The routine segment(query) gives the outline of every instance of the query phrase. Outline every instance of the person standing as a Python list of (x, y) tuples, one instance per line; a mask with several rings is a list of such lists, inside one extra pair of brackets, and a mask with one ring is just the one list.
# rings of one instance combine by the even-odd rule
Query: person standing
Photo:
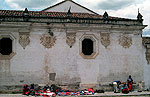
[(132, 89), (133, 79), (132, 78), (130, 74), (127, 80), (128, 89), (131, 93)]

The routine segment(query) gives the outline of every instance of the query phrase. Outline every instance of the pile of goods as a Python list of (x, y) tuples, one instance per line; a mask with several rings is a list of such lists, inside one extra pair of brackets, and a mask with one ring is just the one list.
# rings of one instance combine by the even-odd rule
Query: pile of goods
[(25, 95), (29, 96), (29, 95), (33, 96), (37, 96), (50, 97), (50, 96), (55, 97), (56, 95), (59, 96), (72, 96), (87, 95), (94, 95), (94, 91), (93, 88), (86, 89), (78, 91), (74, 91), (64, 90), (59, 87), (55, 85), (54, 84), (49, 87), (48, 85), (47, 85), (42, 88), (39, 86), (39, 87), (35, 89), (34, 86), (34, 84), (31, 84), (31, 86), (28, 86), (26, 83), (23, 88), (23, 95)]

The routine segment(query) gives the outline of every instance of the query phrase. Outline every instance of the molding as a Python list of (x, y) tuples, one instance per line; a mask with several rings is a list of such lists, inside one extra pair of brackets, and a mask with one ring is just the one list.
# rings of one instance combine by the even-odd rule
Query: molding
[[(96, 57), (99, 53), (99, 51), (98, 40), (94, 34), (83, 34), (80, 39), (79, 41), (80, 43), (79, 44), (80, 48), (79, 46), (79, 52), (80, 56), (84, 58), (85, 59), (95, 59)], [(91, 39), (93, 42), (93, 47), (94, 45), (93, 49), (94, 49), (92, 54), (90, 55), (84, 55), (82, 52), (82, 41), (86, 38)]]
[(0, 52), (0, 60), (9, 60), (13, 58), (13, 56), (17, 55), (15, 54), (17, 53), (13, 52), (9, 55), (2, 55)]
[(0, 52), (0, 60), (8, 60), (12, 59), (15, 54), (16, 56), (16, 38), (10, 33), (4, 34), (6, 33), (0, 35), (0, 39), (5, 38), (10, 38), (12, 41), (12, 53), (9, 55), (2, 55)]

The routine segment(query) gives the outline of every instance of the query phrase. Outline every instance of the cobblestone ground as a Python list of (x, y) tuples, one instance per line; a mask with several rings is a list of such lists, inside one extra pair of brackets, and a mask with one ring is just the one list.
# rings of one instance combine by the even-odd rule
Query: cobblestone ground
[[(91, 96), (90, 94), (88, 97), (101, 97), (99, 96), (104, 97), (109, 96), (107, 97), (111, 96), (109, 97), (114, 97), (118, 96), (121, 97), (119, 96), (124, 97), (138, 97), (136, 96), (141, 97), (146, 97), (144, 96), (149, 97), (150, 97), (150, 92), (132, 92), (128, 94), (116, 93), (110, 92), (107, 92), (103, 93), (99, 93)], [(0, 97), (36, 97), (34, 96), (25, 96), (21, 94), (0, 94)], [(64, 96), (67, 97), (78, 97), (76, 96)], [(43, 97), (41, 96), (36, 96), (39, 97)], [(56, 96), (59, 97), (63, 97), (61, 96)], [(86, 95), (83, 96), (86, 97)]]

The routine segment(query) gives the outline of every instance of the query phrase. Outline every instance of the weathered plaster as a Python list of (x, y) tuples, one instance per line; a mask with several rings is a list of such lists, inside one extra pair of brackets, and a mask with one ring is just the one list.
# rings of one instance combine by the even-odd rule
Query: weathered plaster
[[(140, 31), (139, 29), (135, 27), (129, 29), (129, 27), (122, 26), (114, 28), (108, 26), (109, 31), (105, 25), (97, 25), (91, 24), (89, 25), (71, 24), (70, 25), (66, 24), (65, 26), (61, 24), (54, 24), (52, 30), (57, 39), (54, 46), (48, 49), (43, 46), (40, 39), (43, 34), (47, 32), (50, 25), (44, 24), (32, 24), (30, 31), (30, 44), (24, 50), (18, 41), (19, 39), (19, 30), (15, 30), (11, 33), (15, 33), (16, 41), (16, 54), (10, 61), (10, 67), (11, 77), (5, 82), (6, 76), (1, 76), (0, 83), (8, 85), (17, 84), (21, 84), (21, 85), (25, 83), (29, 84), (33, 83), (40, 84), (54, 83), (63, 85), (74, 84), (80, 83), (81, 85), (88, 84), (90, 85), (103, 84), (105, 83), (108, 84), (116, 80), (125, 81), (130, 73), (135, 81), (143, 81), (145, 76), (144, 73), (144, 66), (143, 62), (145, 62), (143, 54), (143, 49), (141, 36), (139, 35)], [(88, 34), (86, 35), (92, 34), (97, 38), (95, 40), (97, 44), (95, 47), (97, 50), (97, 56), (93, 59), (84, 59), (80, 54), (80, 40), (82, 36)], [(118, 41), (123, 32), (129, 35), (132, 40), (132, 44), (129, 48), (125, 48), (120, 45)], [(66, 42), (66, 31), (72, 31), (76, 32), (76, 40), (71, 49)], [(110, 44), (106, 48), (101, 44), (100, 39), (100, 32), (110, 32)], [(55, 81), (51, 81), (49, 78), (49, 73), (56, 73)], [(1, 61), (0, 65), (4, 68), (4, 66)]]

